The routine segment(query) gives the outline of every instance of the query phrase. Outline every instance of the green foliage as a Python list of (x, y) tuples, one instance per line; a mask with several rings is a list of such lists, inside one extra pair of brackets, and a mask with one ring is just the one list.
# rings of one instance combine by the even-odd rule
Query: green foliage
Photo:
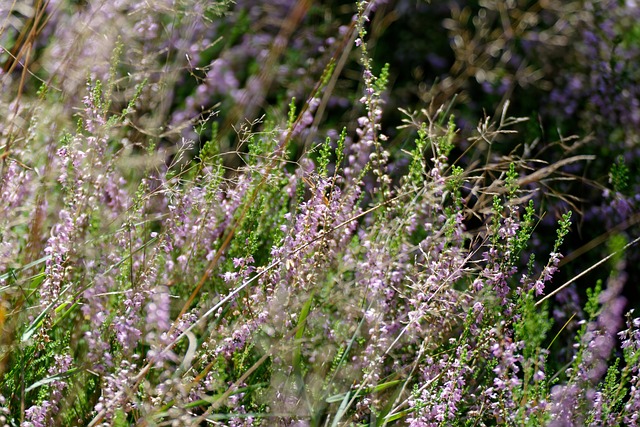
[(200, 151), (199, 156), (203, 164), (209, 166), (213, 166), (222, 167), (221, 159), (219, 157), (220, 152), (219, 148), (218, 133), (218, 122), (212, 122), (211, 127), (211, 137), (205, 142)]
[(568, 213), (563, 214), (559, 222), (559, 227), (556, 232), (557, 236), (554, 245), (553, 252), (558, 252), (560, 247), (564, 241), (564, 239), (570, 230), (571, 224), (571, 218), (572, 214), (570, 210)]
[(619, 155), (616, 159), (616, 161), (611, 167), (609, 173), (609, 183), (612, 184), (614, 191), (621, 193), (624, 193), (627, 189), (629, 185), (630, 174), (630, 170), (626, 165), (623, 156)]
[(296, 112), (296, 106), (295, 101), (296, 101), (295, 97), (293, 97), (289, 105), (288, 117), (287, 126), (288, 132), (291, 132), (293, 129), (293, 127), (297, 117)]
[(136, 85), (134, 94), (129, 101), (127, 105), (122, 111), (117, 121), (115, 118), (116, 116), (110, 117), (115, 121), (110, 123), (114, 124), (117, 122), (121, 122), (126, 118), (124, 117), (128, 115), (134, 111), (135, 105), (139, 100), (145, 87), (147, 86), (149, 80), (145, 79), (142, 82)]
[(607, 240), (608, 251), (612, 256), (608, 262), (610, 266), (611, 270), (615, 272), (618, 268), (620, 263), (625, 259), (625, 253), (624, 249), (628, 243), (627, 237), (623, 234), (614, 234)]
[(426, 163), (424, 157), (426, 148), (430, 142), (428, 135), (427, 125), (423, 122), (417, 132), (418, 137), (415, 141), (415, 147), (411, 154), (411, 163), (409, 169), (407, 181), (415, 188), (419, 188), (423, 186), (425, 177)]
[(445, 135), (438, 137), (435, 146), (437, 155), (440, 157), (447, 158), (454, 147), (454, 143), (453, 143), (456, 133), (455, 117), (452, 115), (450, 115)]
[[(519, 312), (518, 321), (514, 324), (515, 340), (524, 342), (523, 354), (524, 360), (531, 365), (527, 366), (530, 369), (537, 364), (537, 358), (549, 331), (554, 323), (549, 317), (548, 305), (536, 306), (533, 290), (520, 296), (517, 306)], [(532, 372), (528, 372), (529, 378), (533, 377)]]
[(620, 375), (620, 358), (615, 358), (614, 362), (610, 364), (605, 378), (603, 382), (602, 390), (603, 400), (604, 401), (601, 419), (606, 420), (616, 417), (625, 404), (625, 399), (627, 392), (623, 379)]
[(599, 297), (602, 292), (602, 281), (598, 280), (594, 288), (588, 288), (586, 292), (587, 296), (587, 300), (585, 304), (584, 310), (588, 320), (594, 320), (599, 313), (600, 307)]
[(518, 190), (519, 190), (519, 186), (517, 182), (518, 180), (518, 174), (515, 169), (515, 164), (510, 162), (509, 169), (506, 175), (505, 184), (507, 191), (508, 189), (508, 194), (507, 198), (510, 200), (514, 199)]
[(331, 142), (330, 138), (327, 138), (320, 148), (320, 153), (319, 153), (317, 170), (319, 175), (322, 177), (327, 177), (327, 168), (330, 161), (331, 149)]
[(379, 95), (383, 93), (387, 88), (388, 83), (389, 79), (389, 63), (385, 63), (380, 71), (380, 72), (376, 79), (374, 80), (373, 85), (376, 94)]
[(525, 212), (524, 214), (515, 238), (513, 244), (516, 256), (518, 256), (527, 246), (532, 236), (535, 225), (535, 212), (533, 200), (529, 200), (529, 202), (525, 208)]
[(335, 151), (336, 157), (336, 165), (335, 174), (337, 175), (344, 160), (345, 141), (347, 133), (346, 128), (343, 128), (341, 132), (337, 142), (337, 146)]

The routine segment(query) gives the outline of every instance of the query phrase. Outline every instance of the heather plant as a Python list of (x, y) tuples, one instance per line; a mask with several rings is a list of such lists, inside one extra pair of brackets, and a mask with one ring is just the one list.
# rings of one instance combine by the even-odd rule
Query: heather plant
[[(528, 119), (511, 113), (523, 107), (506, 93), (497, 114), (473, 117), (477, 126), (461, 129), (458, 113), (468, 122), (476, 111), (462, 77), (455, 75), (437, 90), (442, 101), (420, 106), (400, 105), (401, 126), (391, 129), (384, 119), (394, 101), (394, 63), (379, 62), (375, 47), (385, 22), (410, 11), (406, 2), (360, 1), (334, 9), (306, 2), (184, 2), (39, 2), (9, 8), (0, 34), (3, 50), (0, 150), (0, 420), (7, 425), (284, 425), (288, 426), (353, 425), (636, 425), (638, 404), (639, 322), (626, 307), (627, 258), (638, 241), (620, 234), (608, 240), (607, 256), (562, 283), (563, 261), (579, 212), (566, 211), (549, 221), (541, 197), (553, 180), (576, 181), (562, 170), (595, 161), (598, 153), (556, 153), (548, 164), (536, 155), (551, 148), (521, 132)], [(540, 22), (532, 11), (519, 16), (515, 2), (480, 6), (478, 26), (484, 25), (481, 11), (492, 9), (520, 19), (519, 34), (503, 33), (503, 52), (484, 81), (491, 83), (515, 66), (517, 81), (533, 85), (539, 78), (507, 58), (516, 51), (518, 37), (530, 37), (553, 16), (570, 16), (575, 4), (550, 3)], [(613, 191), (625, 191), (635, 177), (622, 157), (607, 171)], [(610, 270), (607, 280), (591, 282), (584, 306), (566, 297), (599, 266)], [(453, 5), (453, 17), (467, 24), (470, 11)], [(463, 28), (447, 20), (448, 29), (465, 39)], [(489, 42), (479, 57), (496, 58)], [(563, 33), (563, 27), (552, 27), (542, 35)], [(469, 110), (459, 111), (455, 103), (469, 101)], [(573, 202), (573, 194), (558, 194), (560, 200)], [(463, 46), (453, 37), (456, 56)], [(549, 237), (544, 220), (556, 230)]]
[[(576, 225), (579, 238), (571, 236), (566, 243), (578, 253), (585, 253), (591, 264), (608, 254), (601, 242), (618, 233), (637, 235), (637, 152), (635, 117), (637, 113), (637, 76), (632, 65), (637, 57), (636, 4), (632, 2), (457, 2), (448, 5), (423, 3), (412, 9), (400, 1), (397, 21), (391, 24), (388, 37), (380, 37), (378, 56), (388, 62), (402, 64), (395, 92), (399, 98), (390, 99), (389, 105), (406, 107), (415, 98), (431, 104), (433, 109), (452, 99), (451, 106), (463, 136), (473, 132), (478, 115), (500, 111), (507, 101), (513, 114), (531, 118), (521, 133), (529, 142), (525, 146), (530, 158), (556, 165), (564, 157), (575, 155), (597, 155), (597, 161), (565, 164), (558, 168), (558, 178), (541, 180), (545, 190), (536, 194), (536, 203), (547, 212), (538, 229), (544, 234), (552, 234), (553, 222), (569, 208), (581, 216)], [(414, 45), (406, 42), (403, 27), (420, 28), (424, 25), (447, 28), (447, 41), (432, 31), (427, 35), (429, 42)], [(476, 160), (477, 147), (468, 150), (469, 138), (462, 138), (459, 147), (469, 157), (461, 162), (469, 164)], [(511, 154), (512, 143), (491, 146), (494, 162), (501, 155)], [(628, 287), (625, 291), (632, 304), (637, 298), (637, 293)], [(629, 274), (635, 274), (635, 261), (626, 265)], [(569, 290), (584, 297), (585, 282), (578, 290)], [(606, 280), (606, 274), (600, 273), (598, 278)], [(551, 242), (540, 242), (550, 248)]]

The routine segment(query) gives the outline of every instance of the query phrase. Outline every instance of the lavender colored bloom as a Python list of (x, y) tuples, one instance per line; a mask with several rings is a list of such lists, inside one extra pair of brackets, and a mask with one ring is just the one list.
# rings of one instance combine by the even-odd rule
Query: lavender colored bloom
[(455, 420), (458, 413), (458, 406), (463, 398), (463, 391), (466, 385), (465, 379), (470, 367), (466, 365), (469, 349), (465, 346), (461, 346), (456, 349), (456, 355), (451, 359), (446, 355), (439, 360), (429, 360), (428, 367), (423, 370), (423, 385), (413, 396), (409, 401), (409, 406), (416, 410), (406, 420), (411, 427), (431, 426), (438, 426)]
[(640, 318), (635, 318), (631, 319), (632, 312), (630, 312), (627, 324), (627, 328), (618, 334), (621, 340), (621, 346), (624, 350), (625, 354), (625, 359), (630, 365), (631, 378), (630, 383), (629, 398), (624, 407), (623, 415), (625, 424), (634, 427), (640, 425), (640, 366), (638, 362), (640, 361)]
[(136, 365), (126, 360), (123, 360), (120, 367), (117, 368), (115, 372), (107, 376), (104, 381), (103, 392), (95, 406), (95, 410), (99, 413), (103, 413), (106, 420), (111, 422), (117, 410), (122, 410), (127, 413), (132, 410), (133, 406), (129, 398), (130, 389), (135, 380), (135, 373)]
[(50, 257), (46, 262), (46, 278), (40, 292), (41, 296), (41, 305), (46, 306), (57, 301), (60, 294), (64, 279), (65, 269), (64, 263), (67, 256), (71, 249), (71, 241), (75, 228), (75, 220), (70, 212), (66, 210), (60, 210), (60, 222), (53, 229), (44, 251)]
[[(55, 416), (59, 409), (59, 405), (63, 398), (63, 391), (67, 388), (67, 383), (61, 380), (51, 381), (50, 388), (51, 392), (47, 400), (45, 400), (39, 405), (32, 406), (25, 411), (25, 416), (26, 422), (22, 424), (25, 427), (48, 427), (54, 425)], [(70, 369), (72, 362), (72, 358), (68, 355), (55, 355), (55, 364), (49, 368), (48, 373), (52, 375), (64, 373)]]
[[(569, 380), (567, 384), (555, 385), (551, 392), (550, 407), (551, 425), (564, 425), (568, 423), (585, 424), (587, 410), (592, 417), (597, 417), (601, 410), (602, 397), (598, 393), (596, 386), (604, 376), (607, 370), (607, 362), (616, 344), (615, 337), (619, 332), (622, 321), (623, 308), (626, 303), (624, 297), (620, 296), (625, 280), (624, 274), (620, 274), (609, 279), (607, 289), (599, 296), (602, 309), (596, 320), (587, 324), (580, 345), (580, 349), (575, 356), (573, 368), (568, 371)], [(618, 271), (622, 270), (620, 265)]]

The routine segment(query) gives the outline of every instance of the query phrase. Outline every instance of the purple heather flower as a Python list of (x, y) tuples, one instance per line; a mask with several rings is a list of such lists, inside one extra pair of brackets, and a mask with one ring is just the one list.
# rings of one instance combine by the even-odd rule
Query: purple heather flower
[(622, 264), (617, 269), (619, 273), (609, 280), (607, 289), (599, 296), (602, 309), (596, 320), (588, 323), (580, 344), (579, 352), (575, 357), (580, 357), (579, 362), (575, 368), (568, 371), (569, 381), (566, 385), (560, 384), (553, 387), (550, 402), (550, 412), (554, 425), (563, 425), (557, 423), (570, 423), (583, 424), (587, 413), (578, 409), (587, 408), (591, 415), (597, 415), (599, 410), (596, 386), (606, 373), (608, 360), (616, 344), (615, 337), (619, 332), (624, 306), (626, 302), (624, 298), (620, 296), (625, 279)]
[[(150, 345), (150, 350), (155, 356), (160, 352), (159, 348), (168, 344), (167, 334), (171, 326), (170, 307), (170, 298), (169, 289), (165, 286), (157, 286), (151, 293), (150, 300), (147, 304), (146, 309), (147, 314), (145, 323), (147, 332), (145, 338), (146, 343)], [(156, 366), (161, 366), (161, 360), (155, 358)], [(148, 355), (148, 359), (154, 358)]]
[(104, 418), (108, 421), (112, 420), (117, 410), (123, 410), (127, 412), (131, 411), (132, 405), (128, 396), (131, 392), (131, 388), (135, 380), (135, 375), (136, 365), (124, 359), (114, 373), (108, 375), (104, 380), (104, 384), (102, 389), (102, 393), (94, 409), (99, 413), (104, 411)]
[(63, 281), (65, 268), (64, 263), (67, 256), (71, 248), (71, 239), (75, 230), (75, 222), (71, 214), (68, 210), (62, 209), (59, 214), (60, 222), (54, 226), (45, 248), (44, 251), (49, 257), (46, 262), (45, 273), (46, 276), (45, 281), (40, 288), (41, 301), (41, 305), (46, 306), (57, 300), (60, 294)]
[(627, 402), (624, 407), (623, 415), (625, 424), (634, 427), (640, 425), (640, 352), (640, 318), (630, 318), (634, 311), (630, 311), (627, 323), (627, 328), (618, 334), (621, 341), (621, 346), (624, 350), (625, 355), (625, 359), (630, 365), (629, 369), (631, 373), (629, 397)]
[[(55, 415), (59, 410), (59, 405), (63, 398), (63, 390), (67, 387), (67, 383), (61, 380), (57, 380), (50, 383), (51, 395), (39, 405), (32, 406), (25, 411), (25, 417), (26, 421), (21, 425), (25, 427), (48, 427), (54, 425)], [(66, 372), (70, 369), (72, 362), (72, 358), (68, 355), (54, 355), (54, 365), (49, 368), (48, 375), (54, 375)]]

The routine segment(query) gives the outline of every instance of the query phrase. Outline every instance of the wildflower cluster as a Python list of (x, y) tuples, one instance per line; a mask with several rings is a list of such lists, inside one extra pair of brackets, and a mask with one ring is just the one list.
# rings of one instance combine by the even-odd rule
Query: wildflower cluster
[[(635, 267), (637, 187), (637, 77), (629, 66), (637, 54), (636, 25), (625, 15), (638, 13), (635, 4), (589, 2), (576, 16), (578, 2), (546, 1), (527, 9), (519, 2), (441, 5), (400, 0), (314, 3), (309, 1), (58, 1), (0, 5), (0, 110), (0, 424), (16, 426), (93, 425), (204, 425), (258, 426), (637, 425), (640, 402), (640, 326), (628, 282)], [(403, 46), (391, 48), (424, 13), (449, 33), (443, 44), (425, 37), (435, 51), (416, 60)], [(577, 61), (556, 77), (558, 52), (570, 49), (575, 27), (585, 36), (567, 56)], [(604, 194), (618, 216), (597, 220), (594, 194)], [(631, 154), (611, 153), (589, 142), (609, 132), (613, 151), (626, 146)], [(599, 224), (607, 232), (584, 244), (582, 222)], [(547, 137), (550, 111), (560, 125), (556, 143)], [(584, 254), (595, 247), (604, 254), (596, 262)], [(575, 129), (562, 122), (577, 118), (585, 124)], [(573, 139), (562, 136), (564, 129), (584, 133)], [(415, 52), (425, 51), (420, 37)]]

